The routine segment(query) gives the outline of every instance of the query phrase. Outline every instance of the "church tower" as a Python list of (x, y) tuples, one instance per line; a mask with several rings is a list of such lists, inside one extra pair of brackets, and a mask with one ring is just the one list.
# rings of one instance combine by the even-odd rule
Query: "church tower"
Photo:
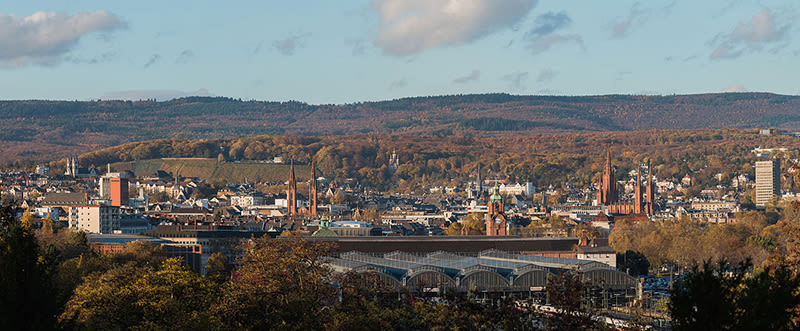
[(477, 168), (477, 200), (481, 199), (483, 195), (483, 184), (481, 176), (481, 165), (482, 164), (478, 163)]
[(313, 218), (317, 216), (317, 189), (316, 174), (315, 163), (312, 158), (311, 169), (311, 176), (309, 184), (309, 208), (310, 210), (309, 215)]
[(648, 170), (647, 175), (648, 173), (646, 192), (646, 211), (647, 215), (651, 216), (655, 214), (654, 197), (654, 188), (652, 180), (653, 176), (651, 162), (648, 158)]
[(507, 235), (507, 224), (502, 197), (499, 192), (499, 188), (495, 182), (495, 186), (492, 188), (493, 192), (489, 200), (488, 210), (485, 221), (486, 227), (486, 236), (503, 236)]
[(641, 189), (641, 165), (637, 162), (636, 177), (636, 183), (634, 189), (634, 214), (642, 214), (643, 212), (642, 192)]
[(399, 159), (396, 152), (396, 149), (393, 149), (389, 162), (389, 169), (393, 172), (397, 171), (399, 167)]
[(615, 172), (611, 164), (610, 155), (610, 147), (607, 146), (606, 161), (603, 170), (600, 182), (600, 187), (598, 191), (597, 201), (598, 205), (609, 205), (618, 202), (617, 185)]
[(295, 216), (297, 213), (296, 188), (296, 182), (293, 161), (292, 159), (290, 162), (290, 167), (289, 180), (287, 192), (287, 200), (288, 216)]
[(67, 176), (77, 177), (78, 173), (78, 160), (77, 156), (72, 156), (68, 157), (65, 174)]

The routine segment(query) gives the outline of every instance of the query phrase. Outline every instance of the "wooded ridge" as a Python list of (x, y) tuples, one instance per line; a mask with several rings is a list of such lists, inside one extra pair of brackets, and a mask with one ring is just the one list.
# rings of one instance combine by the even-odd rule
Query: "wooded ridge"
[(620, 131), (647, 129), (753, 128), (800, 128), (800, 97), (762, 93), (725, 93), (719, 94), (656, 96), (607, 95), (601, 96), (520, 96), (505, 94), (487, 94), (417, 97), (375, 102), (365, 102), (337, 105), (311, 105), (296, 101), (282, 102), (248, 101), (219, 97), (190, 97), (161, 102), (151, 101), (0, 101), (0, 161), (23, 159), (42, 160), (134, 141), (178, 137), (196, 139), (248, 136), (261, 134), (316, 135), (388, 134), (403, 135), (509, 136), (571, 132)]

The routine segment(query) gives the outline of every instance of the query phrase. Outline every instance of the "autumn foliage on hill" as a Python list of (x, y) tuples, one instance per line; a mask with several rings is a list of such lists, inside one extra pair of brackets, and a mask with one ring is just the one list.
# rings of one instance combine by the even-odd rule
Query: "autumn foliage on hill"
[[(776, 156), (789, 159), (796, 158), (800, 139), (783, 135), (761, 136), (754, 130), (654, 130), (504, 137), (371, 135), (310, 137), (300, 136), (260, 136), (206, 140), (194, 140), (178, 138), (132, 143), (83, 154), (78, 158), (82, 166), (101, 166), (105, 164), (168, 157), (203, 157), (203, 167), (234, 170), (231, 166), (236, 162), (255, 162), (259, 160), (272, 160), (276, 155), (306, 166), (314, 159), (320, 175), (333, 179), (354, 178), (364, 185), (384, 189), (411, 191), (424, 186), (461, 184), (465, 180), (475, 177), (478, 164), (482, 167), (482, 176), (519, 181), (530, 181), (540, 187), (552, 184), (557, 187), (567, 184), (584, 187), (597, 182), (607, 145), (611, 148), (612, 160), (620, 180), (628, 178), (627, 172), (641, 162), (651, 161), (657, 178), (680, 178), (687, 174), (695, 178), (695, 189), (726, 182), (735, 175), (744, 174), (753, 178), (753, 163), (759, 159), (751, 150), (757, 147), (787, 147), (788, 151)], [(393, 151), (399, 156), (399, 167), (393, 172), (389, 163)], [(64, 160), (50, 163), (53, 169), (63, 169)], [(127, 169), (121, 163), (114, 168)], [(305, 177), (306, 172), (298, 172), (298, 176)]]
[(296, 101), (282, 102), (248, 101), (217, 97), (191, 97), (162, 102), (148, 101), (0, 101), (0, 135), (2, 160), (30, 159), (41, 160), (48, 154), (62, 156), (133, 141), (178, 137), (200, 139), (267, 134), (321, 135), (388, 134), (413, 135), (426, 134), (443, 135), (508, 136), (570, 132), (620, 131), (650, 129), (753, 128), (798, 128), (800, 117), (796, 111), (800, 106), (800, 97), (758, 93), (726, 93), (720, 94), (659, 96), (637, 96), (615, 95), (574, 97), (566, 96), (517, 96), (505, 94), (460, 95), (406, 98), (396, 100), (335, 105), (311, 105)]

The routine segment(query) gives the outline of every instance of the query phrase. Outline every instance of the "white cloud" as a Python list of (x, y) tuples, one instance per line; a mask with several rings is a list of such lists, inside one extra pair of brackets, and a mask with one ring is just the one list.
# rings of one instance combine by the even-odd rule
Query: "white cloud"
[(747, 90), (741, 85), (735, 85), (722, 89), (721, 93), (722, 92), (725, 93), (736, 93), (747, 92)]
[(765, 45), (780, 42), (784, 40), (790, 27), (790, 24), (779, 25), (773, 15), (769, 10), (765, 9), (753, 17), (747, 22), (739, 22), (731, 33), (717, 35), (710, 43), (717, 46), (710, 56), (711, 59), (734, 58), (738, 57), (747, 51), (761, 50)]
[(10, 67), (18, 67), (31, 63), (47, 65), (57, 64), (61, 60), (61, 56), (69, 52), (78, 42), (80, 38), (89, 33), (101, 31), (111, 31), (125, 26), (124, 22), (118, 17), (107, 11), (101, 10), (94, 12), (81, 12), (71, 16), (60, 12), (49, 12), (41, 11), (25, 17), (10, 15), (0, 14), (0, 62)]
[(130, 100), (135, 101), (140, 100), (155, 99), (158, 101), (165, 101), (183, 97), (194, 96), (212, 96), (207, 89), (203, 88), (192, 92), (188, 92), (175, 90), (139, 90), (117, 91), (106, 93), (102, 99), (109, 100)]
[(781, 40), (787, 29), (787, 26), (777, 28), (769, 10), (765, 10), (754, 16), (748, 23), (739, 23), (731, 35), (731, 39), (736, 41), (755, 42), (768, 42)]
[(373, 6), (379, 15), (380, 25), (375, 44), (388, 54), (402, 56), (418, 53), (427, 49), (444, 46), (462, 45), (485, 36), (499, 29), (510, 27), (521, 20), (536, 4), (538, 0), (377, 0)]

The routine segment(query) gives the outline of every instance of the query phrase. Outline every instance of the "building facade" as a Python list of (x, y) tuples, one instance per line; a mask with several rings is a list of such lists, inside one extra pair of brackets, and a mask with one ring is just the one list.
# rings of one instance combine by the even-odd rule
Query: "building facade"
[(91, 233), (112, 234), (115, 230), (119, 230), (120, 226), (120, 209), (114, 206), (92, 205), (80, 206), (75, 208), (76, 216), (76, 221), (70, 224), (71, 228), (84, 231)]
[(110, 198), (112, 206), (127, 206), (129, 201), (128, 179), (123, 177), (116, 178), (110, 178)]
[(775, 197), (781, 195), (780, 180), (780, 161), (773, 159), (774, 160), (762, 161), (757, 161), (755, 164), (756, 182), (755, 193), (755, 203), (757, 207), (763, 207), (771, 200)]
[[(597, 205), (607, 207), (608, 214), (627, 215), (643, 215), (652, 216), (656, 212), (652, 166), (649, 159), (647, 165), (647, 179), (646, 183), (642, 183), (642, 177), (643, 173), (641, 164), (637, 164), (637, 168), (633, 172), (636, 176), (633, 188), (633, 200), (626, 203), (620, 200), (615, 171), (611, 164), (610, 149), (607, 149), (606, 160), (602, 172), (597, 194)], [(643, 184), (646, 185), (644, 191), (642, 189)]]
[(507, 226), (507, 219), (504, 210), (504, 206), (502, 197), (499, 192), (499, 188), (496, 184), (493, 188), (493, 192), (490, 199), (485, 221), (486, 229), (486, 236), (504, 236), (508, 235)]

